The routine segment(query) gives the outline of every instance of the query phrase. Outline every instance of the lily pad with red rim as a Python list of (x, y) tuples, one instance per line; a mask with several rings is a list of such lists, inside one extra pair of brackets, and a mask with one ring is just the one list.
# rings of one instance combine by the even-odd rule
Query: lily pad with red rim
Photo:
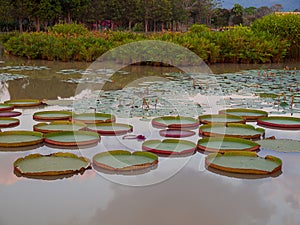
[(243, 117), (246, 121), (255, 121), (259, 118), (263, 117), (267, 117), (268, 116), (268, 112), (261, 110), (254, 109), (242, 108), (235, 108), (233, 109), (229, 109), (221, 110), (220, 109), (219, 114), (223, 114), (230, 115), (239, 116)]
[(14, 106), (10, 104), (0, 103), (0, 111), (10, 111), (14, 109)]
[(50, 123), (39, 123), (33, 126), (34, 131), (36, 131), (44, 133), (54, 132), (63, 131), (76, 131), (81, 130), (86, 128), (86, 124), (79, 122), (61, 121), (54, 121)]
[(228, 172), (236, 173), (251, 174), (271, 174), (281, 170), (282, 166), (282, 162), (279, 158), (272, 156), (266, 156), (265, 158), (259, 157), (255, 152), (235, 151), (233, 152), (227, 152), (223, 154), (219, 153), (212, 153), (207, 156), (205, 160), (205, 163), (208, 168), (212, 168)]
[(87, 129), (88, 130), (97, 132), (102, 135), (122, 135), (133, 131), (133, 126), (127, 124), (117, 123), (98, 123), (96, 124), (88, 124)]
[(83, 122), (88, 124), (93, 123), (111, 123), (116, 121), (116, 120), (115, 116), (111, 114), (99, 113), (84, 113), (80, 114), (77, 114), (73, 115), (72, 120), (77, 121)]
[(191, 154), (195, 152), (196, 148), (196, 144), (190, 141), (178, 139), (166, 139), (162, 140), (151, 140), (145, 141), (142, 145), (142, 149), (149, 152), (165, 155), (178, 155)]
[(231, 123), (226, 125), (220, 124), (209, 124), (203, 125), (199, 127), (199, 134), (204, 136), (215, 137), (232, 137), (250, 139), (257, 139), (264, 135), (265, 134), (265, 130), (261, 128), (256, 128), (252, 125), (242, 124)]
[(199, 121), (198, 120), (191, 117), (175, 116), (162, 116), (164, 117), (159, 117), (152, 119), (152, 125), (155, 127), (160, 127), (177, 128), (194, 128), (198, 126), (199, 125)]
[(22, 113), (17, 111), (0, 111), (0, 118), (7, 117), (16, 117), (22, 115)]
[(81, 173), (88, 169), (92, 168), (90, 162), (87, 158), (77, 156), (77, 155), (70, 153), (65, 153), (59, 152), (48, 155), (33, 154), (17, 159), (14, 163), (14, 171), (24, 176), (28, 176), (32, 177), (37, 176), (55, 176), (60, 175)]
[(230, 123), (244, 123), (246, 122), (244, 118), (240, 116), (229, 115), (223, 114), (213, 114), (209, 115), (204, 115), (197, 117), (199, 118), (199, 122), (203, 124), (217, 123), (221, 123), (225, 124)]
[(273, 116), (269, 117), (261, 118), (257, 120), (257, 124), (260, 125), (271, 127), (279, 128), (296, 129), (300, 129), (300, 118), (295, 117), (279, 116)]
[(89, 145), (97, 143), (100, 141), (100, 137), (98, 133), (89, 131), (61, 131), (59, 132), (52, 132), (45, 134), (45, 142), (50, 144), (62, 146), (76, 146)]
[(41, 111), (39, 112), (35, 112), (33, 115), (33, 119), (36, 120), (43, 120), (41, 121), (47, 120), (45, 121), (54, 120), (69, 120), (71, 118), (72, 114), (72, 112), (68, 111)]
[(210, 137), (208, 138), (204, 138), (199, 140), (197, 146), (201, 151), (216, 152), (225, 153), (223, 152), (234, 151), (254, 151), (258, 150), (260, 146), (258, 143), (248, 140), (239, 138), (225, 137)]
[(20, 147), (33, 145), (38, 144), (43, 142), (43, 134), (39, 132), (31, 131), (3, 131), (5, 132), (0, 132), (0, 147)]
[(17, 99), (13, 100), (5, 101), (6, 104), (10, 104), (14, 106), (15, 107), (31, 107), (38, 106), (42, 104), (42, 101), (41, 100), (33, 99)]
[(121, 171), (136, 170), (143, 169), (154, 166), (154, 165), (158, 164), (158, 156), (154, 154), (147, 152), (137, 151), (132, 153), (128, 151), (122, 150), (114, 150), (112, 151), (104, 152), (96, 154), (93, 158), (93, 164), (98, 167), (109, 170), (117, 171)]
[(4, 118), (6, 117), (2, 118), (0, 116), (0, 128), (6, 128), (11, 127), (18, 126), (20, 123), (19, 119), (13, 118), (7, 118), (9, 117)]
[(179, 138), (188, 137), (192, 136), (196, 134), (196, 132), (190, 130), (184, 129), (174, 129), (176, 128), (172, 129), (172, 128), (170, 129), (160, 130), (159, 133), (161, 136), (173, 138)]

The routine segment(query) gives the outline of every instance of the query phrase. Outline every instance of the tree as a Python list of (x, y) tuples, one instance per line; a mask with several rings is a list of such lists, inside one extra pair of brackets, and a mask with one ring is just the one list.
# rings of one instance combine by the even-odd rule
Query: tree
[(236, 5), (235, 3), (231, 11), (232, 13), (232, 20), (231, 20), (234, 26), (235, 25), (237, 24), (238, 25), (243, 23), (243, 19), (242, 14), (243, 16), (243, 10), (244, 10), (242, 6), (241, 5), (236, 3)]
[(275, 4), (271, 6), (270, 9), (272, 12), (281, 12), (282, 8), (283, 8), (281, 4)]
[(228, 26), (230, 15), (230, 11), (228, 9), (222, 8), (224, 9), (218, 8), (216, 10), (215, 8), (212, 19), (212, 24), (216, 27), (221, 27)]
[(41, 1), (38, 8), (37, 13), (41, 21), (44, 25), (44, 26), (47, 31), (48, 24), (52, 24), (56, 19), (57, 21), (60, 15), (61, 15), (62, 11), (60, 3), (60, 0), (41, 0)]
[(251, 24), (256, 18), (257, 8), (255, 7), (249, 7), (244, 9), (243, 17), (243, 21), (244, 25), (248, 25), (247, 26), (251, 25)]

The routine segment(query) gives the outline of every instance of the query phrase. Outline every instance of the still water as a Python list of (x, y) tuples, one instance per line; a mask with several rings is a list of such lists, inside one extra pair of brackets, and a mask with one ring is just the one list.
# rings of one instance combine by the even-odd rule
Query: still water
[[(101, 141), (97, 146), (81, 149), (66, 149), (44, 145), (18, 151), (0, 151), (0, 225), (30, 225), (35, 224), (44, 225), (76, 225), (87, 224), (91, 225), (140, 224), (174, 224), (239, 225), (281, 225), (285, 224), (294, 225), (300, 224), (300, 192), (299, 188), (300, 182), (300, 153), (281, 153), (269, 150), (263, 150), (258, 153), (261, 157), (269, 154), (282, 158), (283, 164), (282, 173), (272, 177), (235, 176), (231, 174), (225, 174), (217, 173), (207, 170), (204, 165), (205, 155), (198, 152), (191, 156), (180, 158), (159, 157), (159, 166), (155, 169), (143, 174), (109, 174), (94, 170), (88, 170), (82, 175), (76, 175), (68, 178), (52, 180), (30, 179), (16, 176), (13, 171), (13, 162), (18, 158), (33, 153), (47, 154), (59, 151), (69, 151), (91, 158), (94, 154), (109, 149), (124, 148), (130, 150), (140, 150), (142, 143), (135, 140), (124, 140), (120, 137), (102, 137)], [(65, 70), (85, 70), (89, 65), (82, 63), (68, 63), (33, 61), (29, 62), (14, 58), (5, 58), (1, 66), (36, 66), (35, 70), (6, 72), (25, 75), (28, 77), (9, 81), (2, 81), (1, 101), (19, 98), (55, 99), (73, 97), (78, 91), (78, 85), (65, 80), (81, 78), (79, 74), (68, 74), (56, 73)], [(147, 76), (161, 76), (166, 73), (179, 72), (176, 68), (162, 67), (149, 67), (134, 66), (122, 69), (129, 73), (124, 81), (120, 81), (119, 77), (111, 78), (116, 80), (107, 84), (106, 89), (119, 89), (136, 79)], [(65, 109), (65, 106), (47, 106), (38, 108), (17, 109), (22, 112), (21, 123), (18, 127), (1, 130), (32, 130), (32, 126), (37, 123), (32, 118), (32, 114), (38, 110), (59, 109)], [(118, 122), (128, 122), (134, 124), (134, 133), (143, 134), (149, 139), (159, 138), (158, 129), (153, 129), (147, 120), (119, 118)], [(212, 65), (211, 70), (216, 73), (233, 72), (245, 69), (262, 68), (262, 65)], [(300, 130), (284, 130), (266, 129), (266, 136), (276, 136), (277, 139), (284, 138), (300, 140)], [(196, 135), (188, 139), (196, 142), (200, 137)], [(284, 65), (270, 65), (270, 67), (281, 68)], [(38, 66), (45, 66), (49, 69), (39, 70)], [(97, 88), (96, 82), (88, 87)]]

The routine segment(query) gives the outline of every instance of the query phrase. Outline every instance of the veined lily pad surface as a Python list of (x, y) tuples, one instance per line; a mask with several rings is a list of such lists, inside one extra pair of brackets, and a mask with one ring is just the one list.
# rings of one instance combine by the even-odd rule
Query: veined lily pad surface
[(14, 106), (10, 104), (0, 103), (0, 111), (10, 111), (14, 109)]
[(1, 128), (12, 127), (19, 125), (20, 122), (19, 119), (13, 118), (1, 118), (0, 116), (0, 126)]
[(61, 131), (59, 132), (52, 132), (45, 134), (45, 142), (50, 144), (64, 146), (78, 146), (85, 145), (94, 144), (100, 141), (100, 136), (96, 132), (84, 131)]
[(153, 119), (152, 121), (152, 125), (155, 126), (159, 127), (178, 128), (192, 128), (198, 126), (199, 124), (198, 120), (195, 119), (191, 117), (172, 116), (164, 116), (162, 117), (158, 117)]
[(219, 114), (225, 114), (230, 115), (239, 116), (243, 117), (246, 121), (255, 121), (259, 118), (263, 117), (267, 117), (268, 115), (268, 113), (266, 111), (254, 109), (242, 108), (238, 108), (234, 109), (228, 109), (219, 111)]
[(1, 119), (3, 117), (16, 117), (22, 115), (22, 113), (17, 111), (0, 111), (0, 115)]
[(245, 124), (238, 124), (232, 123), (227, 125), (219, 124), (210, 124), (204, 125), (199, 128), (199, 134), (204, 136), (223, 137), (233, 137), (249, 139), (254, 139), (259, 138), (263, 135), (265, 134), (265, 130), (261, 128), (255, 128), (254, 126)]
[(254, 151), (258, 150), (260, 146), (255, 142), (239, 138), (225, 137), (212, 137), (208, 138), (204, 138), (199, 140), (197, 145), (198, 149), (203, 150), (201, 151), (218, 152), (223, 153), (229, 151)]
[(210, 115), (205, 115), (199, 116), (199, 122), (203, 124), (216, 123), (226, 123), (224, 124), (231, 123), (245, 123), (245, 119), (242, 118), (244, 117), (231, 115), (220, 114), (222, 115), (217, 114), (214, 114)]
[(78, 121), (83, 122), (88, 124), (93, 123), (111, 123), (116, 121), (116, 119), (114, 115), (102, 113), (81, 113), (83, 114), (79, 114), (73, 115), (72, 119), (75, 121)]
[(100, 123), (96, 124), (88, 124), (87, 129), (93, 131), (97, 132), (102, 135), (120, 135), (128, 133), (133, 131), (133, 126), (127, 124), (115, 123)]
[(16, 107), (29, 107), (38, 106), (42, 104), (43, 103), (39, 100), (35, 99), (17, 99), (13, 100), (10, 100), (5, 102), (5, 103), (10, 104)]
[(158, 162), (158, 156), (154, 154), (148, 152), (144, 152), (138, 151), (132, 153), (128, 151), (122, 150), (114, 150), (112, 151), (104, 152), (96, 154), (93, 158), (93, 164), (101, 168), (117, 171), (122, 171), (135, 170), (147, 168), (157, 164)]
[(142, 145), (142, 149), (146, 151), (155, 153), (160, 154), (170, 155), (172, 154), (176, 155), (194, 153), (196, 149), (196, 144), (190, 141), (177, 139), (166, 139), (162, 140), (151, 140), (145, 141)]
[(67, 120), (71, 118), (72, 114), (72, 112), (68, 111), (41, 111), (33, 114), (33, 119), (38, 120)]
[(292, 128), (299, 129), (300, 129), (300, 118), (293, 117), (279, 116), (273, 116), (271, 117), (261, 118), (257, 120), (257, 124), (271, 127), (285, 128), (289, 128), (294, 129)]
[(61, 121), (54, 121), (50, 123), (39, 123), (33, 126), (34, 131), (38, 131), (44, 133), (54, 132), (61, 131), (76, 131), (84, 129), (86, 126), (86, 124), (79, 122)]
[(43, 134), (39, 132), (29, 131), (6, 131), (0, 133), (0, 147), (18, 147), (34, 145), (39, 143), (43, 142)]
[(262, 149), (275, 150), (273, 151), (284, 152), (300, 152), (300, 141), (295, 140), (281, 139), (269, 140), (271, 139), (263, 139), (265, 140), (260, 140), (256, 142), (261, 146)]
[(59, 152), (48, 155), (32, 154), (25, 157), (17, 159), (14, 163), (14, 170), (24, 176), (52, 176), (70, 174), (76, 173), (83, 172), (87, 169), (91, 168), (90, 162), (87, 158), (81, 157), (71, 153), (63, 153)]
[(196, 134), (196, 132), (190, 130), (184, 129), (180, 129), (172, 128), (170, 129), (160, 130), (159, 133), (161, 136), (175, 138), (179, 138), (188, 137), (192, 136)]
[(278, 158), (273, 156), (267, 156), (264, 158), (260, 157), (254, 152), (240, 152), (237, 151), (233, 152), (227, 152), (223, 154), (217, 153), (212, 153), (207, 156), (205, 160), (206, 166), (210, 167), (224, 171), (236, 173), (255, 174), (270, 174), (275, 172), (281, 170), (282, 165), (282, 161)]

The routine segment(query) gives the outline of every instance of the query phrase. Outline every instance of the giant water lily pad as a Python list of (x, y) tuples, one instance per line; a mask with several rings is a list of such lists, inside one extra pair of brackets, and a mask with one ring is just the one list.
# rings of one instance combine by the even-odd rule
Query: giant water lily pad
[(265, 140), (260, 140), (256, 142), (264, 149), (272, 150), (280, 152), (300, 152), (300, 141), (295, 140), (281, 139), (277, 139), (273, 140), (269, 139), (263, 139)]
[(188, 137), (192, 136), (196, 134), (196, 132), (190, 130), (184, 129), (180, 129), (172, 128), (170, 129), (160, 130), (159, 133), (161, 136), (175, 138), (179, 138)]
[(111, 123), (116, 121), (116, 119), (114, 115), (102, 113), (81, 113), (83, 114), (79, 114), (73, 115), (72, 119), (75, 121), (78, 121), (83, 122), (88, 124), (93, 123)]
[(16, 117), (22, 115), (22, 113), (17, 111), (0, 111), (0, 118), (5, 117)]
[(18, 126), (20, 123), (19, 119), (13, 118), (1, 118), (0, 116), (0, 128), (6, 128), (11, 127)]
[(84, 131), (62, 131), (58, 132), (52, 132), (45, 134), (45, 142), (50, 144), (64, 146), (78, 146), (94, 144), (100, 141), (100, 136), (96, 132)]
[(43, 134), (39, 132), (29, 131), (6, 131), (0, 133), (0, 147), (18, 147), (34, 145), (39, 143), (43, 142)]
[(187, 154), (194, 153), (196, 149), (196, 144), (190, 141), (177, 139), (165, 139), (163, 140), (151, 140), (145, 141), (142, 145), (142, 149), (146, 151), (155, 153), (160, 154), (168, 155), (175, 154), (173, 155)]
[(204, 138), (199, 140), (197, 146), (199, 150), (213, 152), (218, 152), (222, 153), (230, 151), (254, 151), (258, 150), (260, 146), (258, 143), (251, 141), (239, 138), (225, 137), (212, 137), (208, 138)]
[(14, 106), (10, 104), (0, 103), (0, 111), (10, 111), (14, 109)]
[(54, 121), (50, 123), (39, 123), (33, 126), (34, 131), (38, 131), (44, 133), (54, 132), (61, 131), (76, 131), (84, 129), (86, 126), (86, 124), (79, 122), (61, 121)]
[(199, 129), (199, 134), (204, 136), (223, 137), (233, 137), (249, 139), (255, 139), (259, 138), (265, 134), (265, 130), (261, 128), (255, 128), (254, 126), (245, 124), (238, 124), (232, 123), (227, 125), (219, 124), (212, 124), (202, 125)]
[(177, 128), (191, 128), (195, 127), (199, 125), (199, 121), (191, 117), (173, 116), (165, 116), (161, 117), (158, 117), (153, 119), (152, 121), (152, 125), (156, 127), (160, 127)]
[(267, 117), (268, 115), (268, 113), (266, 111), (253, 109), (243, 108), (237, 108), (235, 109), (231, 109), (221, 110), (220, 109), (219, 114), (225, 114), (230, 115), (239, 116), (243, 117), (246, 121), (255, 121), (259, 118), (263, 117)]
[(25, 157), (17, 159), (14, 163), (14, 168), (16, 172), (24, 176), (53, 176), (69, 174), (82, 173), (87, 169), (91, 168), (90, 161), (86, 158), (82, 157), (78, 157), (77, 155), (70, 153), (63, 153), (59, 152), (48, 155), (32, 154)]
[(132, 153), (128, 151), (122, 150), (116, 150), (112, 151), (104, 152), (96, 154), (93, 158), (93, 164), (97, 166), (98, 167), (110, 170), (118, 171), (122, 171), (135, 170), (142, 169), (154, 166), (158, 163), (158, 156), (154, 154), (148, 152), (144, 152), (138, 151)]
[(206, 166), (216, 169), (228, 172), (238, 173), (251, 174), (270, 174), (275, 172), (281, 170), (282, 166), (282, 162), (279, 158), (272, 156), (267, 156), (264, 158), (260, 157), (254, 152), (240, 152), (237, 151), (233, 152), (227, 152), (223, 154), (217, 153), (212, 153), (207, 156), (205, 160)]
[(98, 123), (96, 124), (88, 124), (87, 129), (93, 131), (97, 132), (102, 135), (122, 135), (133, 131), (133, 126), (127, 124), (117, 123)]
[(214, 115), (205, 115), (199, 116), (199, 122), (203, 124), (216, 123), (225, 123), (223, 124), (232, 123), (245, 123), (245, 119), (243, 117), (239, 116), (230, 115), (222, 114), (221, 115), (217, 114), (216, 115), (212, 114)]
[(39, 100), (35, 99), (17, 99), (13, 100), (10, 100), (5, 102), (5, 103), (10, 104), (16, 107), (29, 107), (38, 106), (42, 104), (43, 103)]
[(71, 118), (72, 114), (72, 112), (68, 111), (41, 111), (33, 114), (33, 119), (36, 120), (69, 120)]
[(273, 116), (271, 117), (267, 117), (258, 119), (257, 122), (258, 125), (262, 125), (270, 127), (287, 128), (296, 129), (300, 129), (300, 118), (293, 117), (279, 116)]

